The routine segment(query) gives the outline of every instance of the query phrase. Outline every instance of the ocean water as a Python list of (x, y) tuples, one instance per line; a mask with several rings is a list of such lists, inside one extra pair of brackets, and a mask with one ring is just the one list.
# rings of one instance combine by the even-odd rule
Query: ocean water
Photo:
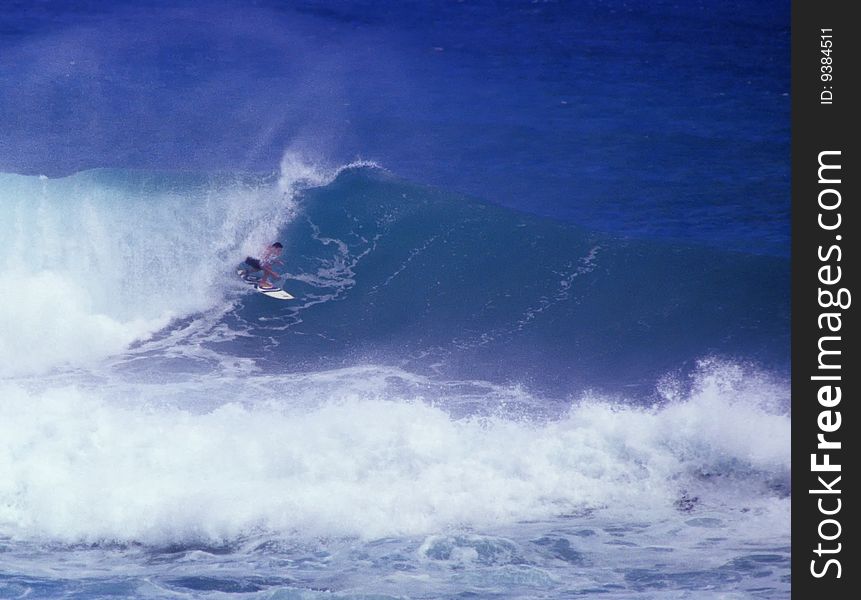
[[(784, 598), (790, 595), (790, 464), (788, 195), (788, 5), (783, 3), (543, 2), (332, 2), (173, 3), (10, 3), (0, 18), (0, 401), (0, 598), (402, 599), (407, 598)], [(284, 285), (297, 299), (283, 302), (256, 294), (234, 276), (237, 263), (277, 238), (284, 243)]]

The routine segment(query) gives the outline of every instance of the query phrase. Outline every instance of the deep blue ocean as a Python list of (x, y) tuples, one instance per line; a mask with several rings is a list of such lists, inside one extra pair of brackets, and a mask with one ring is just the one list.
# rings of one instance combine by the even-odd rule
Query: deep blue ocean
[[(39, 1), (0, 1), (0, 598), (337, 600), (511, 598), (787, 599), (790, 589), (789, 205), (789, 2), (546, 1)], [(236, 265), (277, 239), (284, 244), (283, 285), (296, 299), (282, 302), (256, 293), (235, 276)]]

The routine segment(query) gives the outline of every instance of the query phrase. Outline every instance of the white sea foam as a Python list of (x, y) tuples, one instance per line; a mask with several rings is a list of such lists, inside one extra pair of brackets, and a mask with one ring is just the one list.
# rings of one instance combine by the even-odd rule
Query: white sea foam
[(304, 187), (326, 184), (341, 171), (317, 169), (294, 154), (285, 157), (277, 183), (251, 178), (94, 170), (59, 179), (0, 174), (0, 269), (0, 377), (37, 374), (64, 364), (78, 365), (122, 351), (132, 341), (146, 337), (173, 318), (212, 308), (222, 301), (231, 269), (247, 255), (257, 255), (261, 247), (276, 238), (279, 228), (296, 215), (295, 195)]
[[(760, 384), (727, 380), (720, 367), (710, 367), (687, 396), (658, 407), (636, 408), (593, 398), (577, 402), (562, 417), (537, 421), (502, 417), (453, 418), (443, 404), (452, 400), (389, 393), (376, 384), (365, 390), (361, 382), (332, 373), (301, 376), (312, 379), (285, 396), (290, 379), (271, 376), (205, 383), (209, 406), (178, 406), (168, 384), (133, 389), (117, 382), (110, 386), (34, 388), (7, 382), (0, 391), (0, 533), (20, 539), (113, 540), (161, 543), (194, 539), (233, 539), (257, 531), (303, 536), (358, 536), (362, 538), (433, 533), (452, 527), (493, 527), (596, 509), (653, 520), (677, 511), (680, 495), (697, 496), (695, 510), (747, 509), (786, 514), (787, 502), (762, 482), (789, 477), (789, 418), (760, 403)], [(241, 389), (254, 390), (254, 403), (246, 402)], [(328, 398), (317, 395), (325, 387)]]

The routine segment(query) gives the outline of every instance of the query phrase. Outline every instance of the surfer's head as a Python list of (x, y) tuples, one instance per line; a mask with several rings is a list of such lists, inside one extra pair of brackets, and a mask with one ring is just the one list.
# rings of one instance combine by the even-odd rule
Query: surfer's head
[(282, 249), (283, 247), (283, 246), (280, 242), (276, 242), (272, 244), (271, 247), (279, 249)]

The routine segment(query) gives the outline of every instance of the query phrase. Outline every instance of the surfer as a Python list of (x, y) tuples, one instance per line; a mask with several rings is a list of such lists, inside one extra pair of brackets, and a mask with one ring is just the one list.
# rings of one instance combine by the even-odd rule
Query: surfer
[(273, 287), (273, 284), (268, 279), (276, 280), (281, 276), (272, 269), (272, 265), (277, 263), (283, 266), (283, 262), (277, 258), (282, 254), (283, 246), (280, 242), (275, 242), (265, 249), (259, 259), (251, 256), (246, 257), (244, 262), (248, 267), (245, 271), (245, 276), (250, 272), (258, 272), (262, 271), (263, 275), (258, 283), (258, 287), (263, 288)]

